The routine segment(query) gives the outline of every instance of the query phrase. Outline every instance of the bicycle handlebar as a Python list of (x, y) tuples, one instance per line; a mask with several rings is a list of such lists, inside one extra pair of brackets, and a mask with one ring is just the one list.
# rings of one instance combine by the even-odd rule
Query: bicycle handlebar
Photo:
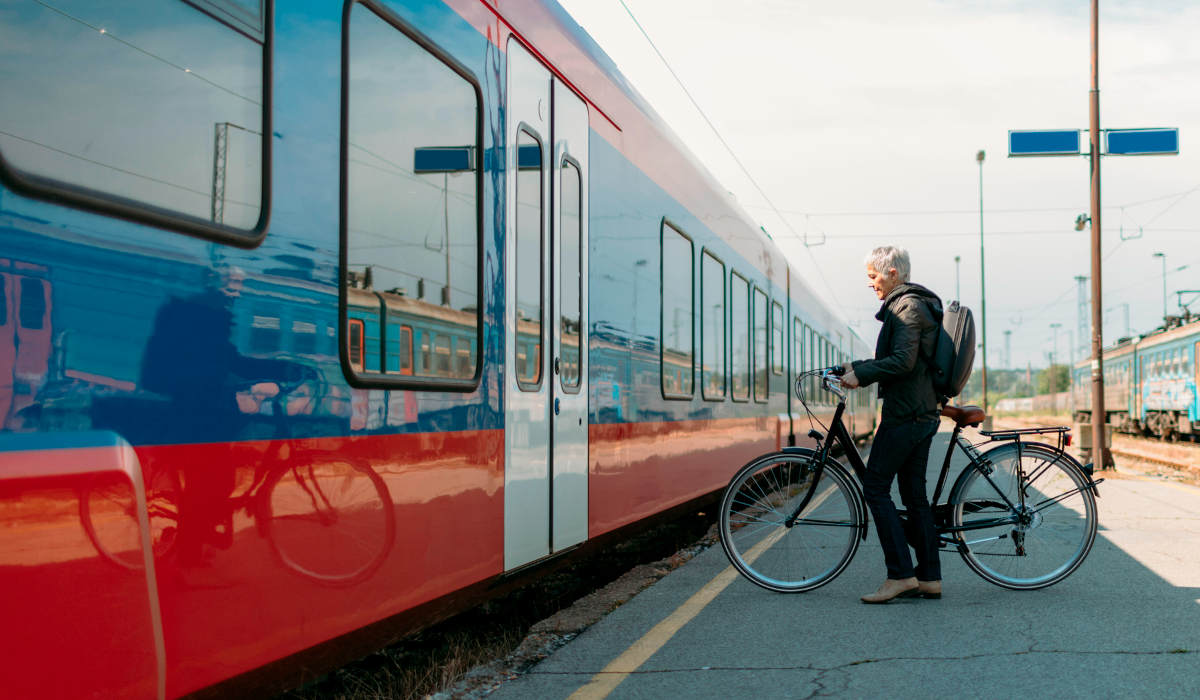
[(796, 379), (794, 390), (798, 399), (803, 401), (803, 379), (810, 376), (819, 376), (822, 388), (843, 399), (847, 398), (845, 389), (837, 378), (845, 375), (845, 368), (841, 366), (832, 366), (812, 370), (801, 373)]

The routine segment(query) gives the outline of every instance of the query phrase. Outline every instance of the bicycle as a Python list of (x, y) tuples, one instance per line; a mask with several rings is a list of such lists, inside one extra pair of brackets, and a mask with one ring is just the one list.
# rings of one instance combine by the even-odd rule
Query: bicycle
[[(974, 444), (961, 435), (966, 426), (978, 427), (986, 417), (981, 408), (945, 406), (940, 412), (955, 423), (931, 502), (940, 548), (954, 548), (969, 567), (988, 582), (1013, 590), (1038, 590), (1063, 580), (1078, 568), (1093, 547), (1097, 528), (1096, 496), (1102, 479), (1093, 479), (1091, 465), (1083, 466), (1064, 450), (1071, 443), (1067, 426), (979, 431), (987, 440)], [(826, 436), (814, 429), (809, 434), (817, 448), (791, 447), (756, 458), (735, 473), (721, 500), (719, 533), (723, 548), (733, 566), (753, 583), (772, 591), (789, 593), (808, 592), (828, 583), (844, 571), (866, 537), (868, 512), (858, 478), (867, 468), (842, 420), (847, 396), (836, 377), (842, 374), (840, 366), (804, 372), (796, 381), (796, 395), (812, 419), (803, 395), (804, 377), (818, 375), (822, 387), (840, 398)], [(939, 503), (956, 445), (970, 462), (955, 479), (945, 503)], [(841, 447), (854, 472), (830, 454), (836, 444)], [(1055, 437), (1054, 446), (1022, 438)], [(907, 514), (901, 509), (901, 517), (907, 528)]]
[[(153, 556), (157, 560), (178, 552), (182, 527), (200, 528), (203, 544), (226, 550), (233, 544), (233, 514), (244, 509), (282, 566), (299, 575), (322, 585), (345, 586), (365, 580), (384, 562), (395, 541), (395, 512), (388, 489), (382, 478), (365, 462), (345, 454), (335, 442), (290, 440), (296, 422), (312, 411), (313, 396), (301, 393), (304, 381), (283, 384), (273, 396), (259, 397), (258, 416), (270, 439), (239, 444), (232, 449), (259, 453), (252, 480), (239, 494), (229, 496), (226, 518), (215, 523), (182, 508), (189, 485), (186, 475), (174, 468), (157, 468), (146, 474), (146, 501), (150, 524)], [(142, 570), (136, 503), (131, 485), (124, 478), (106, 476), (89, 483), (80, 493), (79, 512), (84, 531), (100, 555), (112, 564), (134, 571)]]

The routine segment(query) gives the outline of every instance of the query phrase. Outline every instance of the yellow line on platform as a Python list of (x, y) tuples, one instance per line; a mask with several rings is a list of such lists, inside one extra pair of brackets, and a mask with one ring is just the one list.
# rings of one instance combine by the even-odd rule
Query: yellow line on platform
[[(641, 666), (731, 583), (737, 578), (738, 573), (732, 566), (728, 566), (680, 606), (670, 615), (635, 642), (624, 652), (593, 677), (589, 682), (571, 695), (569, 700), (603, 700), (627, 677)], [(750, 563), (781, 539), (789, 531), (781, 528), (748, 551), (744, 561)]]

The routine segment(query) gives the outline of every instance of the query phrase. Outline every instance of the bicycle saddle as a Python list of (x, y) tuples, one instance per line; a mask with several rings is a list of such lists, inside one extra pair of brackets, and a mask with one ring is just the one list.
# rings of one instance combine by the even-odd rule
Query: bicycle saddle
[(963, 427), (969, 425), (973, 427), (977, 427), (983, 422), (986, 417), (984, 410), (977, 406), (954, 406), (946, 405), (941, 410), (940, 415), (954, 420), (958, 427)]

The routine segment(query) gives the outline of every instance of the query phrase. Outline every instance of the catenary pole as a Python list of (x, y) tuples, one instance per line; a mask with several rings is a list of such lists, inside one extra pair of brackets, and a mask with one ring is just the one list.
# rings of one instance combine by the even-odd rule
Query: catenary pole
[(1092, 463), (1105, 469), (1114, 466), (1105, 439), (1106, 416), (1104, 402), (1104, 390), (1102, 354), (1102, 319), (1101, 248), (1101, 168), (1098, 61), (1099, 47), (1099, 0), (1091, 0), (1091, 87), (1089, 98), (1091, 189), (1090, 206), (1091, 216), (1092, 354), (1091, 366), (1092, 382), (1092, 432), (1093, 438)]

